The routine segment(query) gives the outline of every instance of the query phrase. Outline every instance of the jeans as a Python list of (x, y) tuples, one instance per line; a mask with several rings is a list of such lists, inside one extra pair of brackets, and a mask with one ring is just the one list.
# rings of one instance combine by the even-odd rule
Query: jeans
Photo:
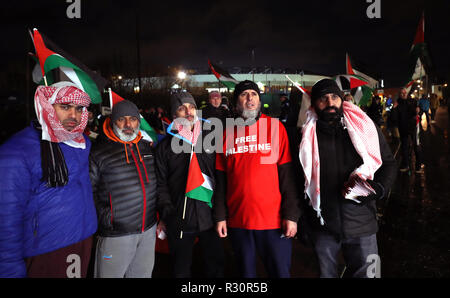
[[(336, 237), (331, 234), (324, 232), (315, 232), (313, 235), (313, 241), (316, 254), (317, 255), (320, 267), (320, 278), (335, 278), (339, 277), (338, 270), (338, 255), (341, 250), (346, 264), (346, 269), (345, 276), (357, 278), (380, 277), (379, 266), (374, 268), (374, 261), (379, 263), (378, 251), (376, 233), (368, 236), (338, 240)], [(372, 271), (376, 268), (376, 272)]]

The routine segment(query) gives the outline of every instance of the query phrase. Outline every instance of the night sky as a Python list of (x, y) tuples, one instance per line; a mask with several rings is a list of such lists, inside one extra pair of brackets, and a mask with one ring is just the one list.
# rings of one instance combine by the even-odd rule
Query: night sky
[[(252, 66), (297, 69), (330, 76), (345, 72), (345, 52), (349, 53), (354, 62), (354, 67), (367, 72), (377, 78), (383, 78), (387, 87), (402, 85), (408, 66), (408, 56), (422, 11), (425, 11), (425, 38), (431, 57), (436, 76), (443, 79), (448, 77), (450, 68), (450, 1), (443, 0), (431, 1), (414, 0), (404, 1), (381, 0), (381, 19), (369, 19), (365, 13), (369, 4), (366, 0), (336, 1), (315, 0), (307, 1), (221, 1), (127, 1), (81, 0), (81, 19), (69, 19), (66, 15), (66, 9), (70, 4), (63, 0), (47, 1), (14, 1), (2, 2), (1, 23), (2, 40), (1, 48), (1, 72), (20, 73), (26, 70), (26, 52), (34, 51), (27, 29), (37, 28), (62, 48), (94, 70), (98, 70), (105, 75), (118, 73), (133, 77), (137, 74), (136, 23), (139, 29), (142, 75), (154, 75), (164, 73), (168, 66), (208, 70), (207, 58), (229, 70), (234, 66), (248, 67)], [(253, 64), (251, 52), (253, 48), (255, 53)]]

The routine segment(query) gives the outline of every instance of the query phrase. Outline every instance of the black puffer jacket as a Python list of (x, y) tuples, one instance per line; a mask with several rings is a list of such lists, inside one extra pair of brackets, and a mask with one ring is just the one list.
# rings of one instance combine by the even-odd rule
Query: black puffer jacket
[[(130, 234), (140, 233), (152, 227), (156, 222), (156, 180), (154, 154), (149, 142), (142, 140), (138, 141), (139, 152), (136, 148), (136, 144), (127, 144), (125, 152), (125, 145), (112, 140), (105, 135), (92, 146), (90, 157), (90, 176), (93, 187), (94, 197), (99, 222), (98, 233), (102, 236), (119, 236)], [(139, 159), (139, 154), (142, 158), (142, 163)]]
[[(185, 197), (185, 190), (187, 181), (190, 159), (190, 151), (191, 145), (175, 137), (169, 135), (161, 141), (156, 149), (156, 166), (158, 186), (157, 185), (158, 199), (158, 210), (162, 219), (173, 233), (177, 234), (182, 230), (185, 232), (195, 232), (207, 230), (213, 227), (212, 212), (211, 208), (204, 202), (193, 199), (186, 199), (186, 205), (185, 220), (182, 220)], [(215, 152), (213, 147), (206, 153), (202, 146), (208, 131), (203, 130), (196, 145), (195, 150), (198, 161), (201, 171), (212, 179), (212, 184), (215, 185)], [(179, 145), (179, 149), (183, 148), (182, 153), (175, 153), (172, 147), (172, 141)]]
[[(374, 200), (366, 204), (358, 204), (346, 199), (341, 195), (341, 191), (350, 174), (358, 167), (362, 164), (362, 159), (356, 151), (352, 143), (347, 130), (343, 129), (341, 125), (330, 125), (318, 119), (316, 132), (318, 140), (320, 161), (320, 166), (321, 209), (325, 225), (321, 226), (316, 213), (310, 206), (303, 205), (306, 214), (308, 226), (314, 230), (321, 230), (325, 229), (340, 238), (349, 238), (367, 236), (378, 232), (378, 226), (376, 216), (376, 203)], [(389, 147), (380, 129), (376, 126), (379, 140), (382, 165), (375, 173), (374, 181), (380, 184), (384, 190), (384, 194), (379, 195), (386, 196), (389, 190), (394, 183), (397, 171), (397, 166)]]

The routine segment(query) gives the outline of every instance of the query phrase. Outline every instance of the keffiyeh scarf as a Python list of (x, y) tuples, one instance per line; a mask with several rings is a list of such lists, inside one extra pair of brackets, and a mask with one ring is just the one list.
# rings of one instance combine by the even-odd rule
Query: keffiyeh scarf
[[(36, 89), (35, 98), (35, 109), (38, 120), (42, 128), (42, 140), (58, 143), (62, 142), (72, 147), (85, 149), (85, 140), (82, 134), (88, 122), (88, 112), (86, 107), (88, 107), (90, 103), (90, 99), (87, 93), (84, 92), (77, 88), (74, 84), (67, 82), (61, 82), (50, 86), (40, 86)], [(66, 131), (57, 116), (52, 104), (61, 104), (68, 103), (77, 105), (81, 105), (84, 107), (81, 118), (80, 124), (71, 131)]]
[[(347, 129), (354, 148), (363, 160), (363, 164), (352, 172), (350, 176), (357, 175), (364, 181), (368, 179), (373, 180), (375, 173), (382, 163), (377, 130), (372, 120), (357, 106), (349, 102), (343, 101), (343, 114), (344, 124)], [(324, 221), (321, 215), (320, 202), (320, 161), (317, 136), (316, 131), (316, 124), (318, 117), (312, 106), (306, 112), (307, 118), (302, 130), (303, 137), (300, 145), (299, 158), (302, 165), (305, 177), (305, 194), (309, 197), (311, 205), (320, 219), (322, 225), (324, 225)]]

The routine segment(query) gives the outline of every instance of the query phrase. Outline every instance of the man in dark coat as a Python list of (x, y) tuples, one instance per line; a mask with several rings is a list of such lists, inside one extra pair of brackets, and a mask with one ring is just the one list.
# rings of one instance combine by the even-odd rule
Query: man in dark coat
[(398, 128), (400, 136), (402, 157), (400, 167), (401, 172), (408, 172), (411, 159), (410, 152), (411, 145), (415, 154), (415, 169), (417, 173), (423, 171), (421, 148), (419, 134), (417, 127), (419, 108), (413, 99), (408, 98), (408, 91), (404, 87), (400, 92), (399, 97), (392, 111), (392, 116)]
[[(209, 131), (203, 128), (203, 123), (197, 116), (196, 103), (191, 94), (186, 92), (174, 93), (171, 98), (171, 113), (175, 119), (169, 127), (170, 134), (158, 144), (156, 151), (156, 159), (158, 202), (158, 209), (161, 220), (161, 229), (166, 231), (168, 237), (169, 247), (173, 265), (173, 273), (175, 277), (186, 278), (191, 276), (192, 257), (195, 240), (198, 236), (204, 258), (205, 269), (204, 276), (210, 278), (223, 277), (224, 263), (224, 256), (223, 243), (214, 230), (211, 207), (211, 202), (215, 181), (215, 155), (214, 148), (207, 148), (203, 143)], [(200, 178), (204, 180), (203, 187), (191, 189), (192, 181), (199, 181), (191, 178), (199, 176), (194, 174), (200, 174)]]
[(217, 91), (212, 91), (209, 95), (209, 101), (206, 107), (202, 109), (202, 118), (205, 119), (211, 118), (211, 117), (220, 119), (223, 125), (225, 125), (226, 118), (231, 116), (229, 110), (222, 105), (222, 99), (221, 94)]
[(376, 201), (386, 196), (395, 179), (397, 169), (395, 161), (380, 129), (364, 112), (352, 103), (343, 101), (343, 94), (334, 80), (325, 79), (316, 83), (312, 88), (311, 105), (303, 131), (299, 155), (305, 178), (305, 193), (310, 202), (309, 206), (304, 206), (306, 216), (305, 225), (298, 229), (308, 229), (319, 261), (321, 277), (337, 277), (338, 252), (342, 250), (347, 267), (346, 273), (353, 277), (370, 277), (379, 276), (378, 266), (379, 260), (376, 236), (378, 229), (376, 214)]
[(99, 222), (99, 235), (95, 263), (95, 277), (136, 278), (151, 277), (154, 264), (156, 233), (156, 180), (153, 151), (150, 142), (144, 140), (139, 129), (140, 121), (140, 114), (135, 104), (127, 100), (115, 104), (112, 111), (111, 117), (106, 119), (102, 128), (104, 133), (93, 147), (90, 157), (90, 175)]

